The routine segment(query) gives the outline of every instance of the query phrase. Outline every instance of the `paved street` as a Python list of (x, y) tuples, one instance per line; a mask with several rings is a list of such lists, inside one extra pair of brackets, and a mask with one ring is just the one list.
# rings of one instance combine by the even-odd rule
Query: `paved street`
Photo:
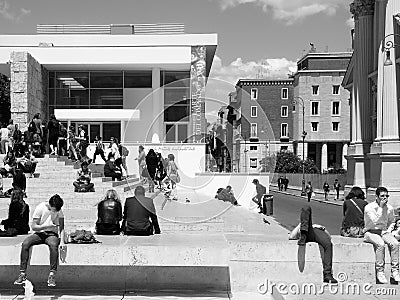
[(340, 206), (312, 201), (307, 203), (307, 199), (302, 197), (284, 194), (271, 190), (271, 194), (274, 195), (274, 217), (281, 225), (291, 230), (299, 223), (301, 207), (308, 204), (311, 206), (313, 215), (313, 223), (324, 225), (331, 234), (340, 234), (340, 229), (342, 218), (342, 207)]

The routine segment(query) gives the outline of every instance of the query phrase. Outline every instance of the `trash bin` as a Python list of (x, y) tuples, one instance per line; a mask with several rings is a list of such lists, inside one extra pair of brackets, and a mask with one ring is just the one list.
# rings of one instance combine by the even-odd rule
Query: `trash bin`
[(263, 214), (267, 215), (268, 216), (273, 215), (273, 195), (264, 195), (263, 198)]

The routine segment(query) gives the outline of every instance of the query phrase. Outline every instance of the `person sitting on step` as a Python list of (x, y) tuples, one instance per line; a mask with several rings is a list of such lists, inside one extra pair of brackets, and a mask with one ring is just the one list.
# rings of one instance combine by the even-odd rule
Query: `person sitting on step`
[(75, 188), (75, 192), (94, 192), (94, 185), (91, 181), (91, 172), (88, 167), (88, 163), (85, 161), (81, 163), (81, 167), (77, 172), (77, 178), (75, 182), (73, 184)]
[(29, 173), (31, 178), (32, 177), (35, 172), (38, 161), (37, 160), (31, 153), (29, 149), (26, 149), (24, 155), (21, 159), (17, 160), (19, 167), (24, 173)]
[(238, 203), (233, 193), (232, 188), (229, 184), (225, 189), (220, 189), (217, 191), (217, 195), (214, 197), (225, 202), (226, 201), (230, 202), (234, 205), (238, 205)]
[(13, 228), (18, 232), (16, 233), (20, 235), (24, 234), (28, 234), (29, 230), (30, 230), (29, 225), (29, 205), (25, 203), (24, 198), (24, 192), (20, 189), (15, 189), (11, 195), (11, 201), (9, 207), (8, 218), (1, 221), (1, 224), (4, 225), (4, 229), (7, 230), (10, 228)]
[(104, 199), (97, 205), (98, 218), (96, 224), (96, 233), (100, 235), (119, 235), (121, 230), (120, 227), (120, 222), (122, 219), (122, 207), (121, 202), (117, 193), (114, 189), (111, 189), (106, 192)]
[(312, 211), (310, 205), (305, 205), (307, 206), (302, 207), (300, 217), (300, 224), (290, 233), (289, 240), (298, 240), (298, 246), (305, 246), (307, 242), (315, 242), (319, 244), (323, 249), (323, 282), (328, 283), (337, 283), (337, 280), (333, 277), (332, 273), (332, 269), (333, 247), (330, 234), (325, 228), (326, 227), (316, 224), (312, 224)]
[(13, 169), (15, 169), (17, 162), (16, 158), (14, 154), (13, 150), (9, 150), (3, 160), (4, 167), (1, 167), (0, 170), (0, 175), (4, 177), (10, 176), (11, 178), (13, 171)]
[(107, 160), (105, 165), (104, 166), (104, 176), (107, 177), (111, 177), (113, 181), (116, 179), (119, 181), (121, 181), (122, 176), (122, 172), (120, 168), (117, 167), (115, 163), (115, 159), (112, 153), (109, 153), (108, 156), (108, 160)]

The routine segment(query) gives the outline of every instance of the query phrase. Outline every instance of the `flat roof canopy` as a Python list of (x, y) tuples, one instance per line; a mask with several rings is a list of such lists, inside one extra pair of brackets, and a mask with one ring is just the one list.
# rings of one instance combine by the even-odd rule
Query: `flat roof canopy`
[(56, 117), (59, 121), (88, 121), (97, 122), (120, 121), (140, 121), (140, 111), (135, 109), (55, 109), (54, 113)]

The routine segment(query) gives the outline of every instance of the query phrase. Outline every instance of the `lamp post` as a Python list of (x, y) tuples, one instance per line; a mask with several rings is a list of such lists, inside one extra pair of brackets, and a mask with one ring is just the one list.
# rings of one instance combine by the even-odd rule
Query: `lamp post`
[[(400, 45), (391, 40), (388, 40), (383, 46), (382, 44), (383, 49), (386, 53), (386, 58), (384, 62), (384, 66), (389, 66), (393, 64), (391, 59), (390, 56), (390, 50), (396, 47), (400, 46)], [(388, 38), (392, 36), (395, 38), (395, 37), (400, 38), (400, 34), (396, 34), (392, 33), (387, 35), (383, 38), (383, 42)], [(396, 60), (396, 57), (395, 58)]]
[(305, 110), (304, 101), (302, 97), (296, 96), (293, 101), (294, 104), (301, 104), (302, 108), (302, 136), (301, 134), (302, 140), (302, 187), (301, 195), (304, 196), (306, 195), (305, 188), (305, 168), (304, 164), (305, 156), (305, 138), (307, 134), (304, 127), (305, 125)]

